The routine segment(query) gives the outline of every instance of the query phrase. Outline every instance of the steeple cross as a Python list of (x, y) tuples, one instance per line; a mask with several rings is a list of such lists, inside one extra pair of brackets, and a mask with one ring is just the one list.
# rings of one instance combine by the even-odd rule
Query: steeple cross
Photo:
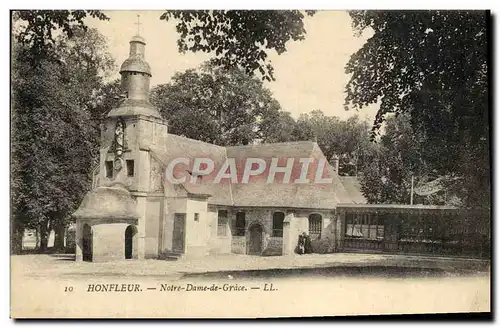
[(137, 25), (137, 35), (141, 34), (140, 33), (140, 27), (141, 23), (140, 20), (140, 16), (138, 13), (137, 18), (137, 23), (133, 23), (136, 25)]

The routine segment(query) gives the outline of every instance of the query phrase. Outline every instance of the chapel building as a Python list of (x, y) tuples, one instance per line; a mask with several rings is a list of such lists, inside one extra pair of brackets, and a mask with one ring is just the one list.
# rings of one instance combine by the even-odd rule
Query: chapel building
[[(368, 205), (362, 196), (353, 196), (354, 191), (346, 188), (337, 173), (337, 169), (329, 164), (316, 142), (310, 141), (223, 147), (167, 133), (169, 124), (149, 101), (149, 86), (152, 72), (145, 58), (145, 41), (140, 35), (131, 38), (129, 58), (124, 61), (120, 69), (122, 89), (127, 93), (120, 105), (109, 112), (101, 128), (100, 163), (94, 174), (93, 188), (84, 198), (80, 206), (73, 216), (76, 220), (76, 261), (103, 261), (127, 259), (157, 259), (204, 256), (212, 254), (291, 255), (296, 253), (298, 236), (305, 233), (310, 237), (313, 252), (324, 253), (361, 249), (380, 250), (397, 250), (414, 230), (402, 231), (399, 216), (412, 217), (418, 222), (422, 216), (454, 216), (457, 210), (453, 207)], [(236, 172), (236, 179), (228, 176), (214, 184), (214, 175), (199, 175), (187, 166), (177, 165), (174, 179), (184, 179), (178, 184), (165, 177), (170, 174), (171, 164), (179, 159), (192, 164), (198, 158), (208, 158), (219, 168), (231, 161)], [(263, 160), (267, 166), (261, 176), (250, 177), (248, 183), (241, 183), (249, 157)], [(287, 182), (286, 173), (278, 171), (275, 175), (275, 183), (268, 183), (269, 170), (274, 159), (278, 159), (279, 168), (290, 164), (293, 177), (301, 176), (301, 183)], [(323, 182), (317, 183), (315, 170), (301, 175), (305, 164), (299, 160), (308, 158), (323, 165), (309, 166), (319, 171)]]

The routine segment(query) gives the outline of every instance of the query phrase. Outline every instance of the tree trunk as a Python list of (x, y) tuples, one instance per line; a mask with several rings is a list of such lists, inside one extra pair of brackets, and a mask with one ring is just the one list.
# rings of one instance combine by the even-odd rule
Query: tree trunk
[(54, 245), (54, 249), (58, 252), (64, 251), (65, 246), (64, 244), (65, 230), (65, 226), (62, 224), (61, 224), (54, 227), (55, 235)]
[(22, 241), (25, 229), (23, 225), (13, 222), (12, 226), (11, 235), (11, 254), (20, 254), (22, 251)]
[(40, 248), (40, 237), (39, 228), (38, 226), (35, 230), (35, 238), (36, 242), (35, 244), (35, 248), (39, 250)]
[(39, 228), (40, 236), (40, 252), (42, 253), (46, 252), (48, 243), (48, 233), (49, 231), (47, 226), (47, 222), (42, 222), (40, 225), (40, 230)]

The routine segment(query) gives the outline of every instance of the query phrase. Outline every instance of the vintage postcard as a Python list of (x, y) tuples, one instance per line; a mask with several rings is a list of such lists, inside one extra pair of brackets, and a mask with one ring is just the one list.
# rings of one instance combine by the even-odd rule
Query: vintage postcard
[(234, 10), (155, 11), (93, 10), (12, 10), (11, 15), (11, 287), (11, 318), (272, 318), (461, 313), (491, 315), (491, 200), (489, 67), (490, 15), (488, 11), (429, 10), (421, 11)]

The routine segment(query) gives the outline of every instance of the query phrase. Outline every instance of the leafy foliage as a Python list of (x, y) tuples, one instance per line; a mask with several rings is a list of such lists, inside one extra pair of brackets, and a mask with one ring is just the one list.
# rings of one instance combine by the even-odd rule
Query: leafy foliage
[(373, 150), (368, 156), (362, 168), (362, 173), (360, 181), (363, 192), (369, 203), (397, 203), (410, 204), (411, 181), (412, 175), (415, 179), (414, 184), (416, 186), (421, 181), (426, 181), (429, 177), (436, 178), (433, 174), (432, 170), (426, 166), (423, 160), (422, 155), (424, 144), (421, 143), (421, 139), (417, 133), (411, 127), (409, 114), (403, 114), (396, 116), (388, 117), (384, 135), (381, 138), (379, 143), (373, 145)]
[(238, 145), (250, 143), (258, 139), (273, 140), (281, 137), (272, 135), (280, 132), (270, 128), (270, 122), (283, 115), (279, 104), (271, 95), (270, 91), (263, 86), (262, 81), (248, 76), (245, 72), (239, 69), (221, 69), (208, 64), (198, 71), (193, 69), (175, 75), (170, 83), (156, 86), (152, 91), (151, 100), (157, 107), (165, 118), (169, 120), (169, 131), (175, 134), (220, 145)]
[(16, 41), (21, 44), (27, 46), (33, 54), (34, 58), (50, 54), (56, 45), (56, 36), (53, 35), (57, 31), (62, 31), (67, 37), (72, 38), (76, 31), (86, 30), (87, 26), (83, 23), (86, 17), (91, 17), (103, 20), (109, 20), (109, 18), (99, 10), (21, 10), (12, 12), (13, 22), (20, 22), (22, 26), (19, 33), (16, 36)]
[(271, 95), (270, 91), (263, 87), (262, 81), (254, 77), (250, 77), (241, 69), (225, 69), (216, 67), (211, 63), (204, 65), (200, 71), (192, 69), (175, 75), (170, 83), (157, 86), (152, 90), (151, 101), (160, 111), (163, 117), (169, 120), (169, 132), (202, 141), (222, 145), (239, 145), (257, 142), (265, 143), (309, 140), (317, 142), (327, 158), (331, 159), (336, 153), (340, 158), (340, 172), (344, 175), (355, 174), (358, 167), (371, 146), (369, 140), (369, 125), (365, 122), (361, 122), (356, 116), (344, 122), (336, 117), (326, 116), (319, 110), (301, 116), (297, 121), (287, 112), (282, 111), (280, 105)]
[[(360, 181), (363, 193), (370, 203), (392, 203), (409, 204), (411, 199), (411, 182), (414, 178), (414, 191), (413, 198), (414, 204), (451, 205), (460, 205), (462, 200), (457, 197), (456, 185), (458, 181), (452, 177), (441, 175), (437, 169), (425, 160), (425, 153), (429, 151), (429, 146), (418, 131), (413, 130), (410, 113), (403, 113), (399, 115), (393, 115), (386, 119), (385, 133), (380, 139), (380, 143), (372, 143), (372, 151), (363, 163), (361, 170)], [(428, 190), (433, 189), (431, 194), (419, 196), (416, 190), (423, 187)]]
[(369, 127), (367, 122), (360, 121), (357, 116), (352, 117), (345, 121), (333, 116), (326, 116), (321, 110), (315, 110), (308, 114), (302, 114), (297, 121), (295, 128), (292, 134), (294, 140), (315, 140), (327, 158), (331, 161), (334, 156), (337, 156), (339, 161), (339, 173), (342, 175), (356, 175), (359, 166), (361, 165), (371, 148), (369, 140)]
[(378, 131), (387, 113), (410, 112), (413, 130), (421, 133), (423, 140), (428, 147), (422, 155), (424, 160), (442, 175), (451, 175), (461, 179), (463, 185), (458, 189), (469, 207), (489, 207), (490, 197), (488, 86), (487, 79), (487, 14), (483, 12), (456, 11), (364, 11), (350, 13), (355, 28), (360, 32), (370, 27), (375, 33), (358, 52), (354, 53), (346, 66), (346, 72), (352, 75), (346, 89), (346, 104), (358, 108), (380, 101), (381, 105), (374, 122), (374, 134)]
[(296, 141), (298, 140), (294, 134), (296, 133), (296, 122), (289, 112), (281, 111), (271, 111), (264, 117), (263, 117), (260, 123), (260, 132), (263, 143), (276, 143), (292, 141)]
[[(111, 58), (104, 52), (100, 52), (105, 43), (96, 31), (80, 32), (70, 40), (66, 40), (64, 36), (57, 40), (58, 51), (42, 58), (37, 58), (40, 64), (33, 67), (33, 53), (27, 45), (16, 44), (14, 49), (12, 85), (12, 132), (11, 147), (12, 199), (13, 229), (21, 231), (25, 228), (39, 228), (42, 240), (42, 250), (46, 245), (47, 233), (52, 229), (65, 225), (69, 214), (76, 209), (84, 194), (90, 187), (90, 173), (97, 156), (99, 136), (98, 129), (99, 123), (95, 118), (99, 116), (96, 112), (102, 111), (102, 103), (92, 96), (101, 92), (105, 85), (102, 76), (112, 65)], [(89, 57), (81, 56), (88, 51)], [(56, 62), (53, 58), (60, 58)]]
[[(215, 64), (226, 68), (235, 67), (241, 67), (249, 74), (253, 74), (257, 69), (264, 79), (270, 80), (274, 79), (272, 65), (267, 59), (267, 51), (273, 49), (279, 54), (286, 52), (286, 43), (291, 40), (295, 41), (304, 39), (305, 30), (303, 24), (304, 14), (296, 10), (200, 10), (196, 11), (168, 11), (161, 15), (161, 20), (177, 19), (176, 29), (180, 36), (178, 47), (181, 52), (192, 51), (212, 52), (216, 55)], [(314, 11), (308, 11), (307, 14), (314, 15)]]

